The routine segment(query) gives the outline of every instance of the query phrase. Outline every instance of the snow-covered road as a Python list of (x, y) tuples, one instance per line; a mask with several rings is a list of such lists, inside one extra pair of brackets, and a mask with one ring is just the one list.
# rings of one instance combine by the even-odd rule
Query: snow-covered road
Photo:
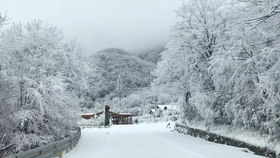
[(157, 123), (155, 124), (125, 125), (116, 125), (109, 128), (102, 128), (82, 129), (82, 136), (76, 148), (72, 151), (64, 156), (67, 158), (262, 158), (259, 156), (243, 152), (242, 149), (213, 143), (197, 138), (173, 132), (168, 128), (166, 128), (167, 123)]

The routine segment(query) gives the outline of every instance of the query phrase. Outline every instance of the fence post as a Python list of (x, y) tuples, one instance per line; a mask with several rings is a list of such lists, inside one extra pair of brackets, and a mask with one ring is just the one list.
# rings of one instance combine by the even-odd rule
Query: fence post
[(73, 150), (73, 138), (75, 141), (75, 136), (73, 137), (71, 137), (70, 142), (70, 150)]

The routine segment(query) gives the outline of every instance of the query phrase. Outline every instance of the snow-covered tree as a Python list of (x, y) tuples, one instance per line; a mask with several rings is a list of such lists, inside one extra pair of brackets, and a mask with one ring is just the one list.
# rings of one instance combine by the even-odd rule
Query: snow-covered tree
[[(11, 132), (13, 128), (12, 127), (8, 118), (11, 114), (13, 110), (11, 106), (8, 105), (8, 100), (6, 99), (10, 96), (11, 92), (11, 89), (10, 91), (11, 85), (10, 87), (11, 82), (8, 80), (6, 80), (6, 77), (2, 69), (3, 64), (1, 60), (0, 61), (0, 93), (1, 91), (0, 98), (0, 157), (4, 157), (8, 152), (11, 149), (12, 145), (10, 142), (11, 138), (12, 140), (12, 136)], [(2, 29), (2, 26), (6, 24), (8, 20), (8, 17), (6, 13), (3, 16), (0, 12), (0, 29)], [(0, 38), (1, 40), (1, 36), (2, 30), (0, 30)]]
[(187, 105), (192, 107), (187, 108), (189, 113), (191, 114), (195, 111), (199, 111), (198, 115), (208, 120), (214, 119), (211, 113), (205, 111), (213, 111), (210, 107), (212, 97), (215, 90), (214, 84), (211, 72), (209, 70), (211, 60), (214, 53), (217, 49), (219, 38), (222, 38), (221, 32), (223, 25), (225, 14), (222, 9), (227, 5), (224, 1), (217, 0), (213, 1), (209, 0), (205, 1), (199, 0), (193, 0), (183, 5), (176, 13), (181, 20), (177, 22), (171, 31), (172, 35), (172, 39), (166, 46), (166, 51), (162, 52), (162, 60), (158, 64), (155, 73), (156, 78), (153, 83), (154, 87), (161, 85), (169, 87), (168, 90), (175, 88), (174, 92), (177, 93), (177, 89), (181, 89), (181, 95), (185, 96), (189, 92), (193, 98), (191, 98), (192, 104)]
[(181, 20), (175, 24), (171, 32), (173, 37), (166, 47), (166, 51), (162, 52), (162, 60), (157, 64), (157, 68), (154, 73), (156, 78), (152, 84), (154, 89), (163, 90), (170, 94), (181, 93), (181, 96), (185, 97), (185, 117), (190, 120), (204, 120), (208, 125), (212, 123), (233, 125), (235, 127), (252, 128), (279, 138), (279, 135), (279, 95), (279, 54), (279, 39), (280, 35), (279, 28), (279, 23), (280, 15), (279, 8), (280, 4), (279, 1), (227, 1), (209, 0), (205, 1), (199, 0), (191, 0), (182, 6), (177, 12)]
[[(128, 53), (124, 50), (115, 48), (108, 48), (93, 54), (90, 58), (89, 65), (94, 64), (95, 69), (100, 75), (98, 83), (100, 83), (98, 88), (99, 94), (99, 98), (104, 98), (108, 97), (112, 99), (119, 96), (118, 89), (118, 85), (121, 86), (122, 92), (122, 97), (126, 97), (131, 93), (139, 88), (144, 87), (148, 87), (152, 79), (151, 72), (155, 66), (154, 64), (144, 61), (139, 58)], [(121, 79), (122, 84), (118, 84), (118, 79)]]
[(121, 101), (123, 90), (123, 85), (121, 75), (119, 75), (117, 81), (117, 90), (119, 101), (119, 106), (121, 106)]
[(138, 55), (141, 59), (146, 61), (151, 62), (155, 64), (157, 64), (158, 61), (160, 61), (161, 57), (160, 53), (164, 51), (165, 50), (162, 46), (162, 48), (160, 48), (148, 51), (144, 53)]
[(231, 62), (235, 70), (230, 78), (229, 82), (232, 87), (232, 99), (226, 104), (227, 111), (235, 126), (243, 126), (247, 128), (254, 128), (270, 134), (280, 136), (277, 134), (279, 131), (279, 104), (280, 98), (278, 89), (280, 84), (278, 72), (279, 74), (279, 38), (280, 34), (279, 29), (279, 17), (280, 19), (279, 9), (280, 3), (276, 1), (250, 1), (246, 2), (242, 2), (242, 13), (235, 12), (240, 18), (236, 22), (237, 27), (233, 30), (236, 38), (235, 42), (235, 51), (226, 51), (222, 57), (226, 57), (231, 56)]
[(87, 83), (84, 78), (86, 65), (82, 62), (80, 57), (82, 50), (75, 40), (68, 41), (64, 39), (62, 31), (54, 26), (44, 23), (38, 20), (33, 21), (25, 24), (20, 23), (12, 25), (2, 33), (0, 44), (1, 78), (1, 94), (9, 93), (9, 96), (5, 96), (1, 102), (10, 109), (10, 116), (7, 117), (13, 126), (15, 139), (21, 140), (21, 143), (15, 143), (11, 152), (15, 153), (33, 148), (54, 140), (62, 138), (68, 135), (68, 132), (76, 126), (76, 122), (78, 118), (77, 112), (79, 109), (79, 104), (84, 100), (83, 96), (86, 96), (87, 87)]

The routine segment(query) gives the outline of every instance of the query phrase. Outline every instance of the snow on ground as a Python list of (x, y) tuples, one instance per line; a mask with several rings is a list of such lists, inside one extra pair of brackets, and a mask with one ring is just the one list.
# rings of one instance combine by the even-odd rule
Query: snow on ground
[[(85, 158), (154, 158), (227, 158), (261, 158), (261, 156), (254, 155), (250, 153), (246, 153), (244, 149), (218, 144), (206, 141), (202, 139), (180, 134), (169, 128), (166, 128), (167, 123), (157, 123), (155, 124), (123, 125), (115, 125), (109, 128), (91, 128), (82, 129), (82, 136), (77, 146), (71, 152), (66, 154), (64, 158), (76, 158), (80, 157)], [(172, 127), (175, 125), (172, 122)]]
[[(231, 126), (227, 125), (219, 125), (213, 126), (215, 125), (210, 126), (209, 128), (205, 127), (205, 122), (201, 122), (191, 123), (185, 121), (188, 127), (192, 128), (199, 129), (213, 133), (218, 134), (225, 137), (232, 138), (238, 140), (243, 141), (256, 146), (263, 147), (263, 148), (267, 147), (272, 150), (277, 151), (275, 152), (280, 153), (280, 142), (272, 142), (269, 135), (259, 135), (261, 134), (257, 131), (250, 130), (241, 128), (239, 129), (235, 129), (233, 130)], [(177, 122), (177, 123), (182, 124), (184, 124), (180, 118)]]

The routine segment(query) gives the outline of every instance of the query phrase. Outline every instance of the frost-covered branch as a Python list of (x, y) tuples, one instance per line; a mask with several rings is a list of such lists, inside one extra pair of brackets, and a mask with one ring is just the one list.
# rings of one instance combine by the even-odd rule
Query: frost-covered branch
[(260, 17), (258, 17), (253, 19), (247, 20), (250, 21), (257, 21), (259, 22), (255, 25), (254, 29), (255, 28), (262, 23), (263, 23), (269, 19), (270, 18), (278, 14), (280, 14), (280, 4), (277, 5), (272, 7), (271, 9), (272, 9), (270, 13), (267, 14)]
[(7, 24), (7, 21), (11, 19), (10, 18), (9, 19), (6, 11), (4, 15), (3, 16), (0, 12), (0, 29), (3, 25)]

